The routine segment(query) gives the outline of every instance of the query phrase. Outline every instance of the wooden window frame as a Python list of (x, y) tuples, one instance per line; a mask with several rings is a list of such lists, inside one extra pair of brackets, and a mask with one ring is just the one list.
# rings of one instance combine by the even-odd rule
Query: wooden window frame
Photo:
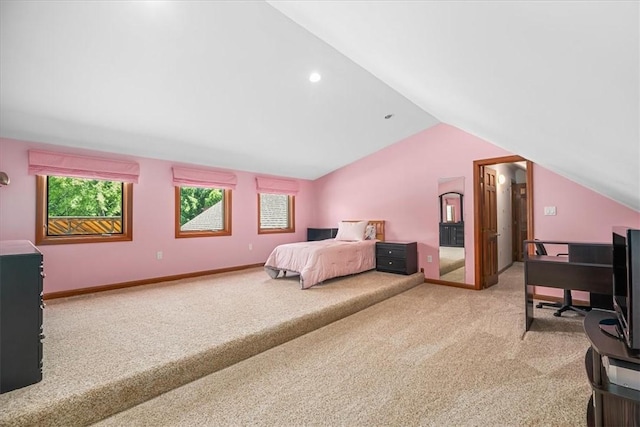
[(175, 238), (211, 237), (224, 236), (228, 236), (232, 235), (232, 190), (228, 189), (219, 189), (223, 191), (224, 210), (223, 215), (223, 230), (217, 230), (185, 231), (181, 230), (180, 220), (181, 206), (181, 200), (180, 189), (183, 187), (190, 187), (187, 185), (182, 186), (175, 186)]
[(36, 245), (70, 244), (89, 243), (99, 243), (129, 241), (133, 241), (133, 183), (122, 182), (122, 233), (114, 234), (92, 235), (79, 235), (51, 236), (47, 235), (48, 206), (47, 199), (47, 175), (36, 175), (36, 231), (35, 235)]
[(257, 224), (258, 230), (258, 234), (268, 234), (291, 233), (295, 233), (295, 196), (291, 195), (286, 195), (288, 198), (288, 210), (289, 214), (288, 223), (288, 227), (283, 229), (264, 229), (260, 227), (261, 221), (261, 204), (260, 195), (269, 193), (257, 193), (258, 209), (258, 219)]

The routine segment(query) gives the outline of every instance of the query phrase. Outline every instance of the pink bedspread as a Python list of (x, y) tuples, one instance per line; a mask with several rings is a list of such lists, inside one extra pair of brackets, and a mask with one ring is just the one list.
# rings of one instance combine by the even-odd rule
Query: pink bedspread
[(272, 251), (265, 264), (265, 270), (272, 278), (276, 278), (281, 271), (300, 273), (300, 283), (303, 290), (328, 279), (363, 272), (375, 268), (375, 240), (367, 240), (354, 242), (346, 241), (337, 241), (332, 239), (317, 241), (303, 242), (280, 245)]

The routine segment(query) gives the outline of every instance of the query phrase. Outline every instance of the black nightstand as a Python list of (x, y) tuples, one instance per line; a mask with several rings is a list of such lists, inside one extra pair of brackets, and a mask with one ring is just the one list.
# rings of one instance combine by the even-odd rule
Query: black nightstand
[(381, 271), (409, 275), (418, 272), (417, 257), (417, 242), (406, 243), (400, 242), (376, 242), (376, 270)]

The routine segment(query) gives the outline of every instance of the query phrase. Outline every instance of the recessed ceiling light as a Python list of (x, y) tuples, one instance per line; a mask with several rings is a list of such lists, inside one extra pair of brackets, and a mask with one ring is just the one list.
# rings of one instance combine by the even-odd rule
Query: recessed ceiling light
[(314, 72), (310, 74), (309, 78), (310, 82), (316, 83), (317, 82), (321, 80), (321, 76), (319, 73), (315, 72)]
[(393, 117), (393, 114), (388, 114), (384, 116), (384, 119), (389, 119)]

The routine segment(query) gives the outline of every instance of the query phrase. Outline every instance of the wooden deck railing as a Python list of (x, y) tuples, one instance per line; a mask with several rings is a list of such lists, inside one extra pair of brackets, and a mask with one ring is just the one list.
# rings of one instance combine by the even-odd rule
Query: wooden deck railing
[(98, 217), (94, 216), (82, 217), (75, 216), (73, 217), (49, 217), (48, 222), (48, 235), (84, 235), (117, 234), (122, 233), (122, 217)]

